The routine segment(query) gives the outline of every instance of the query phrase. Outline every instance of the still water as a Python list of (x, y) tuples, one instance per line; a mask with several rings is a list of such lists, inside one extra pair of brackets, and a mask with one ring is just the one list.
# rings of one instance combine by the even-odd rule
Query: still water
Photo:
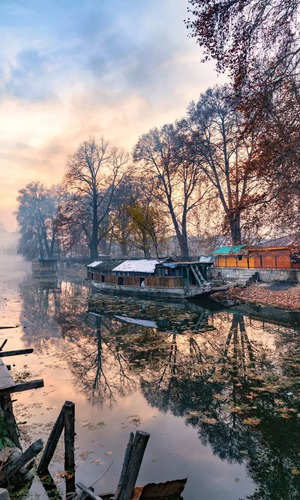
[[(20, 325), (15, 330), (1, 330), (2, 339), (8, 338), (7, 349), (34, 347), (34, 354), (12, 358), (14, 378), (18, 380), (44, 378), (45, 385), (43, 389), (16, 394), (14, 408), (23, 443), (28, 444), (41, 437), (45, 442), (65, 400), (72, 400), (76, 405), (76, 480), (94, 486), (97, 493), (114, 489), (118, 480), (129, 432), (141, 429), (151, 434), (137, 484), (189, 478), (183, 495), (184, 500), (295, 499), (300, 497), (299, 436), (299, 421), (297, 369), (299, 365), (299, 330), (295, 327), (280, 326), (231, 312), (211, 312), (200, 305), (175, 305), (105, 296), (90, 300), (91, 292), (85, 284), (71, 282), (62, 276), (56, 284), (46, 286), (32, 280), (29, 269), (19, 257), (1, 263), (0, 307), (1, 325)], [(63, 443), (59, 444), (50, 468), (53, 477), (62, 495), (64, 491)], [(25, 498), (48, 498), (39, 480), (35, 479)]]

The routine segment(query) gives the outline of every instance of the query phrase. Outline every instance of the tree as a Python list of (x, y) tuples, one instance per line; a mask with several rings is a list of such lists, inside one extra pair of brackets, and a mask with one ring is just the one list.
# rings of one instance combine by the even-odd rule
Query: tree
[(243, 125), (243, 117), (229, 97), (227, 87), (210, 89), (201, 95), (197, 103), (191, 103), (188, 110), (188, 120), (184, 123), (187, 133), (191, 135), (191, 140), (193, 144), (193, 152), (198, 169), (205, 175), (208, 181), (213, 187), (218, 196), (225, 218), (225, 224), (229, 229), (233, 246), (241, 243), (242, 236), (241, 231), (241, 216), (252, 207), (267, 200), (267, 192), (266, 187), (262, 181), (258, 184), (255, 173), (253, 172), (251, 163), (255, 140), (254, 134), (242, 135)]
[(134, 150), (134, 160), (140, 163), (144, 177), (150, 185), (153, 195), (159, 203), (161, 210), (167, 210), (170, 216), (180, 248), (182, 257), (189, 255), (187, 230), (189, 217), (192, 211), (204, 198), (207, 192), (206, 185), (201, 193), (199, 186), (203, 183), (203, 174), (198, 166), (194, 156), (190, 154), (190, 144), (188, 138), (181, 128), (179, 124), (174, 125), (170, 124), (163, 126), (160, 130), (156, 128), (151, 130), (140, 138)]
[(299, 226), (300, 174), (299, 147), (300, 141), (300, 126), (299, 65), (300, 58), (299, 37), (299, 20), (300, 0), (233, 0), (229, 1), (217, 0), (189, 0), (189, 18), (186, 23), (191, 35), (204, 51), (204, 59), (213, 58), (216, 62), (219, 71), (228, 71), (232, 81), (234, 92), (238, 99), (237, 106), (244, 116), (244, 124), (246, 131), (257, 135), (252, 167), (253, 171), (260, 179), (269, 183), (269, 190), (278, 201), (273, 212), (276, 216), (277, 223), (279, 214), (283, 227)]
[(162, 242), (166, 234), (167, 228), (160, 210), (156, 209), (144, 200), (137, 202), (123, 208), (128, 212), (130, 219), (130, 225), (129, 223), (131, 237), (133, 241), (134, 246), (142, 250), (146, 258), (150, 258), (151, 254), (151, 246), (154, 246), (156, 257), (159, 257), (159, 243)]
[(217, 62), (217, 66), (220, 71), (228, 70), (233, 79), (235, 89), (240, 92), (243, 88), (245, 93), (256, 87), (258, 80), (263, 88), (276, 89), (290, 76), (297, 74), (300, 59), (299, 38), (299, 25), (298, 21), (300, 0), (232, 0), (228, 1), (220, 0), (188, 0), (190, 5), (188, 11), (191, 16), (186, 22), (191, 35), (204, 50), (204, 59), (212, 58)]
[(128, 161), (128, 155), (122, 151), (110, 146), (108, 142), (101, 138), (98, 142), (93, 138), (83, 142), (75, 153), (69, 160), (67, 166), (67, 171), (65, 177), (65, 184), (71, 193), (76, 196), (76, 205), (78, 209), (74, 214), (75, 219), (81, 222), (81, 228), (85, 235), (88, 245), (90, 253), (90, 258), (95, 259), (98, 255), (98, 247), (99, 243), (103, 237), (101, 230), (105, 223), (111, 207), (116, 188), (121, 180), (121, 171)]
[(17, 199), (19, 205), (17, 211), (17, 219), (19, 226), (21, 235), (18, 247), (18, 252), (28, 259), (32, 259), (38, 257), (42, 259), (47, 258), (53, 258), (58, 251), (57, 228), (57, 213), (60, 194), (60, 189), (56, 187), (49, 189), (36, 181), (27, 185), (19, 191)]

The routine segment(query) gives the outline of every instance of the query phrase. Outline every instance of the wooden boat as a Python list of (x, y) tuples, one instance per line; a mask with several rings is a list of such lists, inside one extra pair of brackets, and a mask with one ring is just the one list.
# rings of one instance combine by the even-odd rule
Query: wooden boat
[(168, 258), (166, 259), (141, 259), (98, 261), (90, 263), (87, 267), (87, 277), (91, 282), (94, 289), (108, 293), (134, 295), (157, 298), (165, 298), (179, 300), (192, 298), (207, 294), (220, 289), (217, 285), (207, 279), (207, 268), (210, 264), (196, 261), (192, 262), (175, 262)]

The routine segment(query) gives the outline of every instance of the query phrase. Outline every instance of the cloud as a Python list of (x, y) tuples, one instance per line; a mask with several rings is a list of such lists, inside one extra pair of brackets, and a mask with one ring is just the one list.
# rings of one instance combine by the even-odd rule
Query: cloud
[(43, 0), (1, 0), (0, 5), (0, 34), (2, 41), (0, 48), (0, 180), (3, 193), (0, 206), (0, 220), (13, 222), (17, 191), (33, 179), (52, 185), (61, 181), (68, 155), (75, 151), (80, 143), (90, 136), (104, 136), (117, 145), (131, 150), (140, 135), (154, 126), (160, 126), (183, 116), (190, 100), (197, 98), (201, 91), (214, 84), (216, 77), (213, 65), (201, 65), (199, 51), (194, 42), (188, 38), (184, 24), (186, 2), (179, 0), (97, 0)]

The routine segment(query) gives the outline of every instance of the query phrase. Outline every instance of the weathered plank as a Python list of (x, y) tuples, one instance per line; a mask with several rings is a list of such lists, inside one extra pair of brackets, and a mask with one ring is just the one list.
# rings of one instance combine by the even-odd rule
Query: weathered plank
[(0, 389), (0, 396), (4, 393), (11, 393), (22, 392), (28, 390), (36, 389), (39, 388), (44, 387), (44, 383), (43, 379), (36, 379), (38, 380), (34, 380), (23, 383), (13, 385), (13, 386), (5, 388)]
[(29, 349), (21, 349), (9, 351), (0, 351), (0, 357), (12, 356), (19, 355), (28, 354), (33, 352), (35, 350), (31, 348)]

